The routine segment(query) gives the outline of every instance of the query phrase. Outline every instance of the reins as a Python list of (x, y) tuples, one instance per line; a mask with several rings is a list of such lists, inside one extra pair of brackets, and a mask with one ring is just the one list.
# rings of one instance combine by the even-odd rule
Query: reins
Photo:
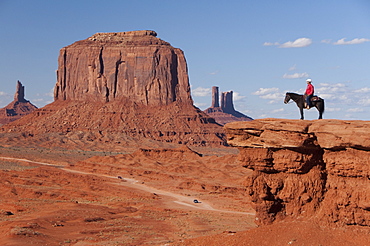
[(292, 101), (289, 100), (287, 104), (290, 104), (294, 102), (297, 103), (297, 100), (299, 100), (299, 98), (293, 99), (293, 97), (289, 95), (289, 96)]

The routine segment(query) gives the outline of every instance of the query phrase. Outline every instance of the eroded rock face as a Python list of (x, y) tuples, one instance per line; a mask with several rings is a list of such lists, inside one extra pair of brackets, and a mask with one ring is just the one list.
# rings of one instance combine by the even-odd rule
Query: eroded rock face
[(321, 120), (317, 121), (306, 121), (271, 119), (264, 119), (248, 122), (235, 122), (225, 125), (229, 145), (240, 147), (240, 159), (246, 168), (254, 169), (254, 175), (246, 180), (246, 184), (257, 213), (257, 224), (268, 224), (276, 220), (304, 217), (316, 219), (322, 223), (334, 225), (353, 225), (370, 226), (370, 134), (370, 122), (364, 121)]
[(139, 31), (112, 33), (98, 33), (85, 40), (79, 41), (61, 49), (58, 62), (57, 81), (54, 91), (55, 100), (93, 100), (107, 102), (121, 99), (125, 97), (135, 102), (146, 105), (166, 105), (175, 101), (192, 104), (186, 62), (183, 52), (179, 49), (173, 47), (168, 43), (156, 37), (156, 31)]
[(10, 122), (14, 121), (32, 112), (38, 108), (29, 101), (25, 99), (25, 89), (21, 82), (17, 81), (16, 91), (14, 95), (14, 100), (9, 104), (5, 107), (0, 109), (0, 125), (9, 123)]

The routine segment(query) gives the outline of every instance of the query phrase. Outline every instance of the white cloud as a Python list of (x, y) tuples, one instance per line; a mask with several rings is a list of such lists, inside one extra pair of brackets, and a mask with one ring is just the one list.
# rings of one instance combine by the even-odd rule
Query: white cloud
[[(270, 99), (275, 100), (281, 98), (282, 98), (282, 97), (281, 93), (269, 93), (271, 94), (261, 95), (260, 98), (265, 99)], [(273, 102), (274, 101), (270, 102), (273, 103)]]
[(269, 42), (266, 42), (262, 45), (265, 46), (278, 46), (281, 45), (277, 42), (273, 43)]
[(251, 94), (256, 95), (263, 95), (275, 92), (277, 92), (280, 90), (277, 88), (260, 88), (259, 90)]
[(315, 89), (316, 94), (319, 94), (322, 98), (334, 100), (334, 99), (339, 100), (346, 100), (350, 97), (348, 95), (349, 91), (347, 87), (347, 85), (340, 83), (333, 84), (325, 83), (320, 83)]
[(334, 108), (329, 107), (325, 108), (325, 111), (330, 112), (338, 112), (342, 110), (341, 108)]
[(327, 39), (320, 41), (323, 43), (330, 44), (331, 43), (331, 39)]
[(204, 103), (194, 102), (194, 105), (199, 108), (203, 108), (208, 106), (208, 104)]
[(241, 95), (237, 92), (233, 92), (233, 101), (238, 101), (243, 99), (244, 98), (246, 97)]
[(260, 98), (265, 99), (272, 100), (268, 103), (271, 104), (276, 103), (276, 101), (281, 99), (283, 96), (283, 95), (279, 90), (278, 88), (260, 88), (259, 90), (251, 94), (259, 96)]
[(370, 39), (362, 38), (356, 38), (352, 40), (348, 41), (345, 41), (346, 38), (343, 38), (333, 43), (335, 45), (343, 45), (360, 44), (365, 42), (369, 42), (370, 40)]
[(280, 45), (279, 48), (295, 48), (306, 47), (312, 44), (312, 40), (308, 38), (299, 38), (294, 41), (289, 41)]
[(7, 96), (8, 94), (6, 92), (0, 91), (0, 96)]
[(365, 110), (361, 108), (349, 108), (351, 109), (347, 109), (346, 112), (362, 112)]
[(54, 88), (52, 88), (49, 92), (45, 94), (47, 96), (55, 98), (54, 97)]
[(278, 42), (266, 42), (262, 45), (265, 46), (279, 46), (279, 48), (295, 48), (306, 47), (312, 44), (312, 39), (308, 38), (299, 38), (294, 41), (289, 41), (282, 44), (281, 44)]
[(356, 93), (366, 93), (370, 92), (370, 88), (369, 87), (365, 87), (354, 91)]
[(288, 69), (290, 70), (288, 71), (292, 71), (297, 69), (296, 66), (296, 64), (294, 65)]
[(300, 73), (288, 74), (284, 74), (283, 77), (285, 79), (294, 79), (305, 78), (309, 77), (308, 73), (304, 72), (305, 73)]
[(199, 87), (197, 88), (192, 90), (192, 95), (195, 96), (203, 97), (210, 96), (211, 94), (211, 88), (205, 88)]
[(33, 99), (30, 101), (35, 102), (42, 102), (45, 100), (42, 98), (36, 98), (38, 99)]
[(364, 99), (360, 99), (358, 103), (360, 105), (365, 106), (369, 106), (370, 104), (370, 98), (362, 98)]
[(276, 109), (271, 112), (273, 113), (277, 113), (285, 111), (284, 110), (284, 108), (279, 108), (281, 109)]

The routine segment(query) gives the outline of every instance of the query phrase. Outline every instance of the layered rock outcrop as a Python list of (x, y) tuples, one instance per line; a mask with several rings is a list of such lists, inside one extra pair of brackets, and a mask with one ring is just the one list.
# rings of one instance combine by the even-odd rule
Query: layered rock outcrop
[(253, 120), (252, 118), (239, 112), (235, 110), (233, 100), (233, 91), (226, 92), (222, 92), (221, 97), (221, 105), (220, 107), (219, 100), (220, 102), (219, 95), (219, 87), (213, 85), (212, 90), (212, 106), (203, 111), (216, 120), (216, 122), (222, 125), (224, 125), (231, 122), (238, 121), (249, 121)]
[[(50, 146), (69, 146), (75, 148), (116, 149), (122, 146), (144, 146), (159, 147), (164, 144), (183, 144), (201, 146), (222, 146), (227, 144), (223, 128), (210, 117), (194, 106), (190, 93), (186, 61), (182, 51), (159, 39), (154, 31), (134, 31), (117, 33), (98, 33), (87, 39), (80, 41), (61, 49), (57, 74), (57, 82), (55, 86), (55, 101), (18, 122), (4, 127), (0, 132), (7, 133), (0, 136), (5, 141), (18, 139), (24, 142), (24, 138)], [(6, 137), (11, 133), (11, 137)]]
[(16, 91), (14, 96), (14, 100), (9, 104), (5, 107), (0, 109), (0, 125), (9, 123), (10, 122), (14, 121), (32, 112), (38, 108), (29, 101), (25, 99), (25, 89), (21, 82), (17, 81)]
[(330, 120), (306, 121), (271, 119), (264, 119), (248, 122), (234, 122), (225, 125), (229, 145), (240, 147), (239, 157), (245, 167), (254, 170), (254, 175), (246, 180), (248, 191), (257, 212), (256, 219), (257, 224), (268, 224), (274, 221), (286, 219), (307, 218), (316, 220), (322, 223), (341, 226), (350, 225), (370, 226), (370, 134), (370, 121), (352, 121)]
[(121, 99), (125, 97), (134, 102), (146, 105), (166, 105), (175, 101), (179, 101), (189, 104), (193, 104), (190, 94), (186, 60), (182, 51), (173, 47), (168, 43), (156, 37), (157, 32), (144, 30), (145, 31), (137, 31), (113, 33), (98, 33), (87, 39), (80, 41), (61, 49), (58, 62), (57, 81), (54, 92), (55, 100), (92, 100), (108, 102)]

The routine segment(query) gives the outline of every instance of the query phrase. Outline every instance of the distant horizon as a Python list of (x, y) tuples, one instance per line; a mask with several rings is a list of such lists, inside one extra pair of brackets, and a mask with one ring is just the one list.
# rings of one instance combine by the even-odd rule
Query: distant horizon
[[(152, 30), (158, 33), (157, 37), (184, 51), (188, 66), (192, 97), (196, 106), (203, 110), (211, 106), (211, 94), (212, 86), (218, 86), (221, 91), (234, 91), (234, 109), (255, 119), (264, 118), (276, 118), (299, 119), (298, 108), (292, 104), (286, 105), (282, 102), (287, 91), (303, 94), (306, 85), (305, 80), (311, 78), (317, 95), (325, 99), (326, 105), (324, 119), (363, 120), (370, 120), (370, 74), (368, 59), (370, 55), (370, 38), (368, 31), (370, 24), (370, 2), (362, 0), (345, 1), (303, 2), (288, 0), (281, 2), (259, 1), (203, 2), (195, 1), (179, 2), (165, 1), (160, 4), (148, 0), (130, 1), (108, 1), (102, 6), (94, 0), (88, 2), (82, 1), (5, 1), (0, 2), (0, 17), (4, 25), (0, 26), (2, 37), (0, 41), (1, 48), (0, 65), (0, 109), (12, 101), (17, 80), (21, 81), (26, 89), (25, 98), (40, 108), (52, 102), (60, 49), (77, 41), (85, 39), (97, 33), (134, 31), (139, 30)], [(314, 108), (305, 112), (307, 120), (317, 119), (318, 113)]]

